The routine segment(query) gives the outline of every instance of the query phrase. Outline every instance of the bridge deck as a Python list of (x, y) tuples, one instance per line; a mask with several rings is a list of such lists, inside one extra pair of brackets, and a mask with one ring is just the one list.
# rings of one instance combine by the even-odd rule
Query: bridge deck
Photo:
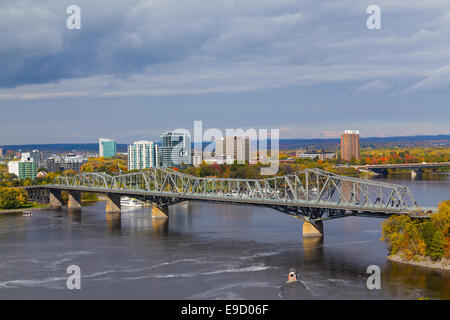
[(418, 169), (435, 168), (450, 167), (450, 162), (442, 162), (440, 163), (417, 163), (395, 164), (389, 164), (375, 165), (371, 165), (357, 166), (358, 168), (369, 169)]
[(256, 205), (273, 206), (285, 206), (307, 208), (328, 209), (362, 213), (375, 213), (387, 215), (398, 214), (411, 214), (417, 212), (426, 212), (430, 211), (435, 212), (438, 208), (426, 207), (419, 207), (414, 210), (407, 210), (388, 208), (381, 206), (370, 208), (365, 208), (357, 205), (353, 206), (346, 204), (339, 205), (333, 202), (321, 201), (316, 202), (306, 201), (256, 199), (248, 197), (238, 197), (208, 194), (200, 195), (202, 194), (184, 194), (168, 192), (156, 192), (137, 190), (127, 190), (103, 188), (81, 187), (75, 187), (55, 185), (42, 185), (33, 187), (38, 188), (71, 191), (77, 191), (102, 194), (115, 194), (123, 196), (136, 197), (161, 197), (184, 200), (189, 200), (206, 201)]
[(419, 207), (409, 189), (404, 186), (349, 177), (341, 176), (318, 169), (309, 169), (282, 176), (274, 176), (264, 179), (248, 179), (204, 178), (192, 176), (168, 169), (153, 168), (145, 171), (116, 176), (112, 176), (102, 173), (85, 173), (72, 177), (57, 177), (53, 184), (30, 187), (52, 190), (61, 190), (102, 193), (145, 198), (161, 205), (171, 204), (184, 200), (209, 201), (267, 206), (288, 214), (301, 215), (318, 219), (323, 218), (325, 213), (330, 218), (350, 212), (354, 214), (379, 214), (384, 215), (399, 214), (418, 215), (435, 208), (423, 208)]

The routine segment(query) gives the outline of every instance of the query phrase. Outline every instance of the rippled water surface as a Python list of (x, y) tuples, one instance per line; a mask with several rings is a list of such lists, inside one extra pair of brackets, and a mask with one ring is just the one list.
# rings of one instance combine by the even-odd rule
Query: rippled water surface
[[(193, 202), (171, 207), (169, 221), (152, 220), (148, 209), (125, 211), (120, 215), (105, 215), (103, 201), (76, 212), (65, 209), (59, 211), (47, 210), (37, 212), (31, 217), (12, 215), (0, 215), (0, 299), (35, 298), (60, 298), (64, 299), (91, 298), (156, 299), (407, 299), (427, 298), (450, 299), (450, 276), (447, 272), (389, 262), (384, 244), (380, 240), (382, 219), (353, 217), (325, 221), (323, 242), (301, 241), (301, 221), (269, 209), (253, 207)], [(422, 206), (436, 206), (438, 202), (450, 198), (450, 178), (448, 174), (429, 174), (412, 180), (411, 175), (394, 175), (380, 180), (408, 185)], [(81, 290), (67, 290), (66, 285), (66, 268), (73, 264), (80, 266), (82, 274)], [(382, 290), (368, 290), (366, 268), (372, 264), (380, 266), (382, 273)], [(299, 274), (299, 283), (286, 284), (288, 268), (295, 268)]]

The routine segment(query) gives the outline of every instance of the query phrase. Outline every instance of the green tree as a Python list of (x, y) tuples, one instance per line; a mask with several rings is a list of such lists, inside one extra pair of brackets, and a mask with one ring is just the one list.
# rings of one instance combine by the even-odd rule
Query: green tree
[(410, 260), (419, 255), (425, 255), (426, 251), (426, 244), (422, 238), (418, 222), (413, 221), (411, 218), (405, 215), (401, 215), (397, 216), (392, 216), (382, 223), (382, 232), (383, 236), (381, 240), (386, 243), (390, 254), (400, 254), (407, 259)]
[(423, 223), (422, 228), (422, 236), (426, 244), (426, 254), (429, 255), (430, 255), (431, 251), (431, 245), (433, 237), (436, 232), (436, 229), (434, 225), (431, 221), (426, 221), (428, 222)]
[(445, 238), (442, 232), (438, 231), (436, 231), (433, 236), (431, 243), (430, 250), (430, 257), (434, 260), (440, 260), (444, 255), (445, 242)]
[(82, 201), (88, 201), (86, 202), (94, 201), (98, 201), (98, 197), (97, 194), (91, 193), (83, 193), (82, 196)]
[(0, 208), (7, 209), (13, 209), (23, 207), (27, 202), (27, 197), (24, 191), (16, 188), (0, 188)]
[(65, 176), (75, 176), (77, 174), (74, 170), (70, 169), (66, 170), (63, 172), (64, 177)]

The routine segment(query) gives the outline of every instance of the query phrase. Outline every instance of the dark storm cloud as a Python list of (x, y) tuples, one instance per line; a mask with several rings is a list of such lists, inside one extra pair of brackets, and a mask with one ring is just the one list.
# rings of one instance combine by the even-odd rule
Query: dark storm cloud
[(176, 0), (120, 1), (113, 4), (109, 1), (78, 1), (82, 14), (82, 30), (67, 30), (65, 26), (66, 15), (65, 8), (72, 3), (68, 1), (46, 0), (37, 2), (29, 0), (15, 1), (8, 0), (0, 6), (0, 25), (2, 32), (0, 39), (0, 87), (10, 87), (75, 78), (105, 75), (120, 77), (143, 73), (151, 69), (152, 74), (163, 74), (174, 69), (202, 67), (214, 71), (220, 66), (232, 63), (240, 63), (256, 71), (261, 67), (274, 64), (282, 70), (286, 68), (312, 65), (348, 68), (357, 64), (369, 72), (370, 66), (381, 67), (388, 65), (396, 69), (408, 66), (411, 70), (410, 75), (418, 78), (430, 75), (432, 71), (421, 66), (424, 62), (432, 63), (427, 68), (442, 68), (448, 64), (449, 43), (441, 40), (450, 35), (448, 28), (450, 9), (447, 1), (437, 1), (424, 7), (420, 1), (380, 1), (383, 10), (383, 31), (371, 34), (365, 27), (365, 9), (369, 2), (359, 1), (325, 1), (319, 7), (314, 1), (272, 0), (221, 1), (199, 0), (182, 1)]
[[(61, 121), (62, 114), (50, 112), (49, 104), (62, 110), (90, 100), (95, 108), (120, 108), (115, 99), (123, 99), (123, 106), (139, 99), (133, 107), (149, 110), (149, 114), (160, 114), (160, 109), (181, 109), (189, 101), (190, 114), (215, 122), (216, 113), (230, 107), (226, 101), (255, 111), (245, 116), (254, 123), (286, 128), (284, 132), (296, 136), (295, 122), (304, 113), (310, 113), (309, 124), (320, 124), (328, 136), (337, 120), (362, 123), (370, 112), (347, 110), (357, 100), (361, 109), (370, 104), (381, 113), (393, 110), (409, 110), (403, 117), (391, 118), (398, 131), (416, 123), (425, 103), (436, 113), (448, 114), (447, 93), (450, 86), (450, 0), (421, 1), (385, 0), (376, 1), (382, 11), (382, 30), (367, 30), (365, 9), (374, 1), (346, 0), (316, 1), (312, 0), (130, 0), (126, 1), (82, 0), (75, 2), (80, 6), (82, 19), (81, 30), (66, 29), (66, 8), (74, 2), (63, 0), (3, 0), (0, 4), (0, 133), (6, 128), (5, 119), (17, 116), (14, 105), (47, 110), (48, 121)], [(85, 130), (94, 138), (96, 122), (86, 118)], [(206, 113), (202, 103), (213, 96), (227, 97), (210, 104)], [(422, 130), (446, 130), (440, 125), (429, 125), (424, 123)], [(281, 107), (294, 115), (287, 117), (272, 112)], [(134, 127), (122, 127), (123, 136)], [(225, 121), (227, 114), (221, 114), (221, 119)], [(309, 96), (308, 91), (320, 92)], [(135, 112), (129, 117), (137, 117), (139, 113)], [(227, 119), (231, 123), (239, 117)], [(312, 127), (306, 131), (308, 135), (313, 131)], [(272, 99), (265, 92), (272, 92)]]

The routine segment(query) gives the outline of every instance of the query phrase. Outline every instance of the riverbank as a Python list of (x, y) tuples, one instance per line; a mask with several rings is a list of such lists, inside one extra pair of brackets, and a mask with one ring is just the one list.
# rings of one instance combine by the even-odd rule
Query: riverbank
[(50, 204), (43, 204), (45, 205), (39, 204), (34, 204), (34, 205), (30, 207), (26, 207), (14, 209), (0, 209), (0, 214), (16, 214), (16, 213), (20, 214), (24, 212), (25, 211), (36, 211), (43, 210), (47, 209), (51, 207)]
[(450, 271), (450, 260), (443, 258), (442, 259), (438, 261), (434, 261), (432, 260), (428, 257), (421, 256), (419, 261), (413, 260), (408, 260), (402, 257), (398, 254), (394, 254), (396, 255), (391, 255), (387, 256), (388, 260), (405, 264), (407, 264), (419, 266), (427, 268), (439, 269), (443, 270)]

